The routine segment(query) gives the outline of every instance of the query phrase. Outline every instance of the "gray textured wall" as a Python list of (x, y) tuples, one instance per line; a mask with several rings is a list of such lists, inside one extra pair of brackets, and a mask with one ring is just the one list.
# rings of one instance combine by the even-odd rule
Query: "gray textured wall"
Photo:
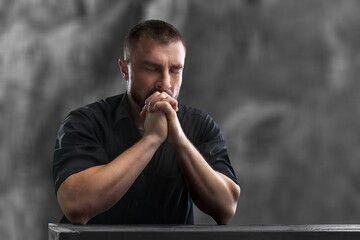
[[(360, 166), (360, 112), (359, 103), (360, 82), (357, 78), (360, 71), (360, 1), (352, 0), (229, 0), (225, 1), (207, 0), (155, 0), (151, 1), (131, 0), (116, 1), (70, 0), (57, 1), (37, 0), (0, 0), (0, 239), (47, 239), (47, 222), (57, 222), (61, 215), (57, 205), (51, 179), (52, 154), (56, 132), (60, 122), (69, 111), (90, 102), (124, 91), (125, 85), (117, 69), (117, 59), (122, 53), (122, 40), (127, 29), (141, 19), (158, 18), (171, 22), (183, 32), (188, 44), (188, 53), (180, 101), (208, 111), (221, 125), (228, 143), (232, 161), (242, 186), (242, 195), (239, 201), (237, 214), (231, 224), (303, 224), (326, 223), (358, 223), (360, 219), (360, 179), (357, 172)], [(209, 217), (197, 212), (197, 223), (214, 223)]]

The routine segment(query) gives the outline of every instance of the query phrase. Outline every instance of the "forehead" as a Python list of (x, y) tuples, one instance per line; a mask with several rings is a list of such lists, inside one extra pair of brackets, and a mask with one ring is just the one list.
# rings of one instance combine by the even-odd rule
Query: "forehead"
[(136, 60), (132, 58), (140, 59), (139, 58), (143, 59), (150, 58), (167, 58), (175, 60), (183, 63), (185, 59), (186, 52), (185, 48), (183, 44), (180, 40), (168, 43), (164, 43), (150, 37), (146, 36), (141, 36), (133, 47), (131, 51), (131, 59)]

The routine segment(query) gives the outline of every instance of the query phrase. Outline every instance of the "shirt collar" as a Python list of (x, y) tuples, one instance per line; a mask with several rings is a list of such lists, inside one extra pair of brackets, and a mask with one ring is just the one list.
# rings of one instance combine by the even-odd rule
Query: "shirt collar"
[(132, 119), (131, 112), (130, 103), (127, 94), (127, 92), (125, 92), (122, 96), (122, 98), (116, 110), (115, 118), (115, 122), (117, 122), (123, 119), (124, 118), (128, 118)]

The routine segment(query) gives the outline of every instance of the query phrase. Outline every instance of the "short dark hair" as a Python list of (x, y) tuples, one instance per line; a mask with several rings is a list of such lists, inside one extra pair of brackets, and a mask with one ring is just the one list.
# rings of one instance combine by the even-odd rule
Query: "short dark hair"
[(136, 25), (130, 29), (125, 38), (124, 45), (124, 56), (127, 61), (131, 50), (135, 45), (140, 37), (144, 35), (150, 37), (159, 42), (163, 44), (169, 44), (177, 41), (181, 41), (186, 50), (186, 44), (184, 39), (180, 32), (172, 25), (164, 21), (158, 20), (147, 20), (142, 22), (141, 22)]

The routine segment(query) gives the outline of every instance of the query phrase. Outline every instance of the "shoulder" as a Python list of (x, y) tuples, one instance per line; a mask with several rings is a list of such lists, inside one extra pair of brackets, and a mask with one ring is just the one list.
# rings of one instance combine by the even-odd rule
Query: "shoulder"
[(199, 109), (185, 105), (181, 104), (179, 106), (179, 114), (178, 112), (179, 117), (183, 117), (198, 118), (200, 119), (211, 118), (209, 114)]
[(220, 129), (218, 125), (214, 119), (207, 113), (199, 109), (184, 105), (180, 105), (178, 114), (179, 120), (182, 126), (184, 131), (186, 132), (187, 136), (193, 139), (206, 139), (214, 137), (220, 137), (222, 134)]
[(72, 111), (67, 115), (62, 124), (70, 126), (79, 127), (80, 125), (84, 126), (102, 128), (113, 125), (117, 109), (119, 105), (123, 98), (124, 93), (116, 96), (109, 97), (86, 105), (78, 108)]
[(92, 118), (105, 118), (112, 115), (112, 113), (116, 111), (117, 108), (122, 100), (124, 94), (114, 96), (110, 97), (94, 102), (78, 108), (74, 110), (69, 113), (69, 116), (80, 116)]
[(81, 112), (87, 114), (95, 114), (99, 112), (108, 111), (115, 111), (116, 109), (119, 105), (123, 98), (124, 94), (120, 94), (120, 95), (113, 96), (88, 104), (73, 111), (71, 112)]

